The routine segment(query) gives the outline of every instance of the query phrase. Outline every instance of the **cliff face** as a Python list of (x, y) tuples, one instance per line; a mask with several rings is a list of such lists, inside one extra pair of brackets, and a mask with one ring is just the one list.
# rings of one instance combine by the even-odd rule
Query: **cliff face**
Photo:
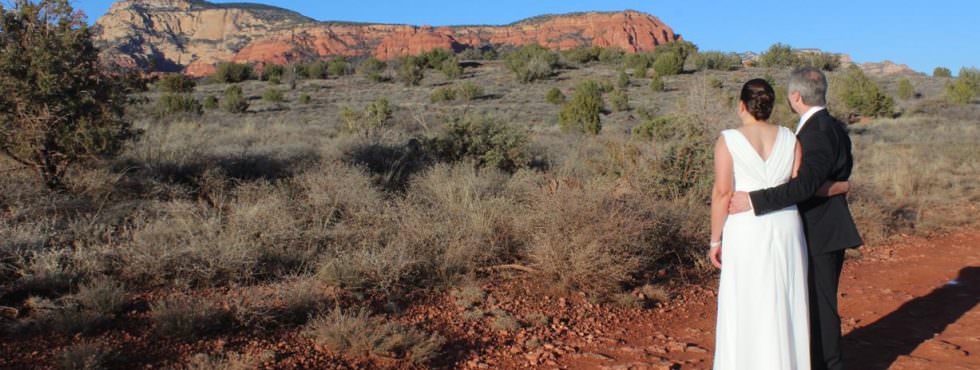
[(421, 53), (435, 48), (460, 49), (490, 45), (522, 45), (534, 43), (557, 50), (588, 46), (617, 47), (630, 52), (645, 51), (679, 39), (672, 29), (653, 16), (635, 11), (583, 13), (538, 17), (504, 26), (471, 26), (447, 27), (319, 22), (287, 10), (255, 4), (231, 4), (223, 5), (194, 0), (126, 0), (115, 3), (107, 13), (96, 22), (97, 38), (106, 58), (127, 66), (136, 66), (153, 71), (181, 71), (194, 75), (210, 74), (216, 62), (229, 61), (283, 64), (294, 61), (334, 55), (351, 56), (371, 55), (383, 60)]

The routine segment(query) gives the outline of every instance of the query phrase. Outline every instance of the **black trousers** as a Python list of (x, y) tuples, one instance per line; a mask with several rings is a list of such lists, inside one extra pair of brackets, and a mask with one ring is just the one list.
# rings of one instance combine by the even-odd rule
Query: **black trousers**
[(845, 254), (843, 250), (810, 256), (808, 267), (810, 325), (811, 329), (811, 364), (812, 370), (843, 370), (843, 363), (841, 349), (841, 321), (838, 311), (838, 287)]

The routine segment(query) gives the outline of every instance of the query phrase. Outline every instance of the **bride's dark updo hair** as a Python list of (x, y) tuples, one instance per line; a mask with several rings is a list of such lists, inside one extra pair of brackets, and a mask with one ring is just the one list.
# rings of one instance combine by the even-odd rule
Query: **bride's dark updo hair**
[(765, 121), (769, 119), (774, 108), (775, 94), (773, 89), (769, 83), (763, 79), (754, 79), (746, 82), (741, 91), (740, 100), (745, 104), (748, 111), (754, 118), (761, 121)]

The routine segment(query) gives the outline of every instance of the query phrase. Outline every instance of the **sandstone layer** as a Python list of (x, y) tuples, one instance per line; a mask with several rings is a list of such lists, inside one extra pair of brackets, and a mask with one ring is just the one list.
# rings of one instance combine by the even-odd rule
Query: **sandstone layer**
[(535, 43), (552, 49), (559, 50), (588, 46), (615, 47), (631, 52), (649, 51), (660, 45), (681, 39), (671, 28), (652, 15), (635, 11), (578, 13), (535, 17), (504, 26), (454, 26), (440, 27), (339, 22), (321, 22), (284, 9), (255, 4), (216, 4), (194, 0), (126, 0), (116, 2), (107, 13), (96, 22), (96, 35), (106, 57), (118, 63), (151, 71), (181, 71), (193, 75), (205, 75), (212, 72), (217, 62), (228, 61), (282, 64), (331, 56), (373, 56), (383, 60), (416, 54), (437, 48), (459, 50), (492, 46), (517, 46)]

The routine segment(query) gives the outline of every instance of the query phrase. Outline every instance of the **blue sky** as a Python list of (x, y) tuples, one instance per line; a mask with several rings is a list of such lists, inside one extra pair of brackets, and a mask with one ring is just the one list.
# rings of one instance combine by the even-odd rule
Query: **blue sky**
[[(290, 9), (319, 20), (337, 20), (366, 22), (441, 25), (474, 24), (504, 24), (535, 15), (576, 11), (634, 9), (656, 15), (686, 39), (695, 43), (703, 50), (742, 51), (762, 51), (777, 41), (797, 47), (848, 53), (858, 62), (890, 60), (906, 64), (919, 71), (930, 72), (937, 66), (946, 66), (955, 72), (964, 66), (980, 66), (980, 0), (921, 1), (835, 0), (796, 2), (770, 0), (752, 1), (696, 1), (541, 0), (448, 1), (444, 0), (378, 0), (332, 1), (267, 0), (258, 2)], [(91, 22), (105, 13), (112, 0), (71, 0), (74, 6), (85, 11)], [(813, 3), (810, 9), (800, 8), (805, 3)]]

